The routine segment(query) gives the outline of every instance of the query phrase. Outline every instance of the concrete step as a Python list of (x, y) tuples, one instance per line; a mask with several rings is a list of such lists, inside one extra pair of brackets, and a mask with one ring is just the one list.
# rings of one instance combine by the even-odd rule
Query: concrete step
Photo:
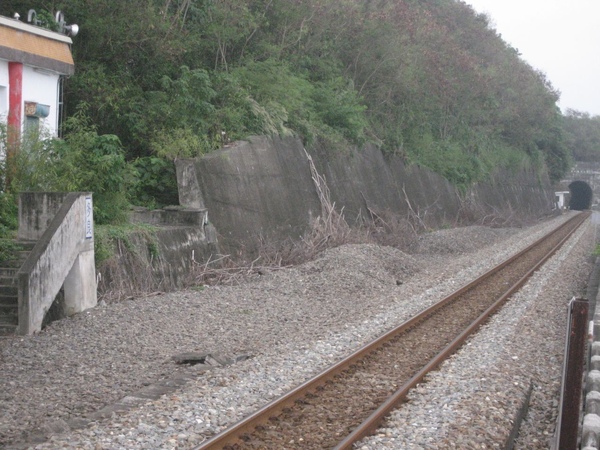
[(18, 314), (16, 313), (13, 313), (9, 314), (4, 314), (0, 315), (0, 323), (12, 325), (18, 325)]
[(0, 298), (3, 297), (17, 297), (18, 295), (18, 288), (16, 283), (6, 284), (2, 283), (1, 279), (0, 281)]
[(11, 256), (8, 260), (0, 261), (0, 335), (15, 335), (18, 328), (18, 283), (17, 274), (19, 270), (35, 245), (35, 241), (16, 241), (19, 247)]
[(0, 268), (5, 268), (3, 267), (12, 268), (16, 267), (20, 268), (34, 247), (36, 242), (34, 241), (22, 241), (18, 240), (13, 242), (16, 244), (15, 249), (7, 259), (0, 261)]
[(4, 317), (18, 317), (18, 297), (0, 297), (0, 319)]
[(13, 253), (10, 258), (2, 261), (0, 261), (0, 267), (7, 268), (20, 268), (23, 264), (27, 258), (31, 251), (19, 251)]
[(18, 327), (18, 292), (16, 286), (0, 286), (0, 336), (5, 335), (15, 335)]
[(8, 323), (4, 323), (0, 320), (0, 336), (6, 336), (15, 335), (17, 331), (18, 325), (16, 324)]
[(17, 270), (21, 268), (25, 260), (26, 259), (12, 259), (8, 260), (4, 260), (0, 262), (0, 268), (5, 269), (17, 269)]
[(18, 269), (4, 269), (0, 268), (0, 286), (18, 286), (18, 280), (17, 276)]
[(15, 279), (18, 272), (19, 268), (10, 268), (0, 267), (0, 277), (3, 278)]
[(0, 335), (15, 335), (18, 327), (18, 313), (15, 309), (9, 314), (0, 314)]
[(21, 240), (17, 240), (16, 242), (21, 248), (24, 251), (30, 252), (34, 248), (37, 241)]

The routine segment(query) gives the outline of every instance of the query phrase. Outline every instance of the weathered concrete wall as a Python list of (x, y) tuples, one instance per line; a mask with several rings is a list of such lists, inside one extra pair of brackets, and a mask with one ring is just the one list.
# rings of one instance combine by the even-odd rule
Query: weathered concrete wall
[(117, 242), (114, 257), (103, 263), (97, 268), (100, 278), (98, 289), (100, 295), (111, 300), (138, 294), (143, 292), (170, 291), (183, 287), (193, 282), (190, 278), (193, 273), (194, 264), (204, 264), (210, 260), (214, 260), (219, 252), (214, 228), (209, 223), (204, 226), (180, 226), (160, 227), (150, 232), (137, 232), (128, 236), (128, 243)]
[(260, 137), (256, 137), (247, 142), (237, 142), (227, 149), (215, 152), (197, 160), (180, 160), (176, 161), (178, 176), (184, 173), (193, 180), (178, 178), (180, 202), (184, 207), (193, 198), (186, 186), (197, 185), (204, 198), (204, 203), (209, 212), (210, 219), (225, 242), (244, 245), (255, 240), (259, 236), (271, 237), (299, 236), (305, 231), (312, 218), (318, 216), (321, 208), (317, 194), (311, 180), (310, 170), (301, 145), (297, 140)]
[(97, 268), (99, 275), (98, 291), (101, 297), (110, 301), (129, 296), (155, 291), (171, 291), (193, 283), (193, 274), (195, 266), (218, 258), (220, 251), (215, 228), (209, 221), (207, 209), (202, 208), (169, 207), (159, 210), (148, 210), (144, 208), (135, 208), (130, 217), (132, 222), (153, 225), (151, 229), (135, 231), (115, 242), (114, 255)]
[[(368, 217), (367, 207), (375, 212), (390, 211), (406, 215), (411, 207), (415, 213), (430, 214), (433, 222), (441, 223), (450, 217), (454, 218), (460, 208), (460, 200), (454, 187), (442, 177), (429, 170), (420, 168), (416, 166), (406, 167), (399, 158), (385, 158), (381, 151), (372, 146), (367, 146), (360, 151), (352, 150), (331, 155), (321, 148), (317, 148), (313, 157), (318, 173), (325, 175), (331, 193), (331, 197), (338, 207), (344, 207), (345, 218), (350, 222), (361, 216)], [(301, 143), (296, 141), (301, 148)]]
[(490, 213), (497, 211), (508, 217), (509, 216), (528, 218), (537, 217), (551, 212), (554, 207), (554, 192), (548, 178), (539, 176), (534, 170), (525, 170), (518, 172), (510, 172), (506, 170), (500, 170), (495, 173), (490, 181), (476, 185), (470, 190), (469, 195), (470, 200), (476, 207), (481, 209), (483, 214)]
[[(229, 248), (243, 246), (251, 250), (260, 236), (271, 239), (296, 238), (308, 230), (312, 219), (320, 214), (321, 206), (311, 175), (309, 164), (301, 142), (293, 138), (252, 137), (246, 142), (236, 142), (226, 148), (196, 160), (178, 160), (177, 165), (180, 203), (185, 206), (196, 207), (200, 204), (207, 208), (212, 222), (219, 232), (221, 244)], [(549, 213), (552, 208), (553, 196), (547, 180), (541, 180), (533, 173), (510, 174), (501, 172), (491, 181), (477, 186), (465, 196), (461, 197), (450, 183), (430, 170), (412, 166), (407, 168), (399, 158), (387, 158), (376, 148), (369, 146), (360, 151), (350, 150), (333, 154), (318, 148), (311, 155), (319, 173), (325, 176), (332, 200), (351, 224), (361, 213), (368, 218), (367, 207), (377, 212), (388, 211), (405, 215), (411, 207), (414, 212), (425, 215), (434, 222), (453, 224), (465, 203), (476, 207), (481, 214), (505, 212), (533, 216)]]
[(205, 209), (194, 209), (175, 207), (166, 207), (166, 208), (154, 210), (149, 210), (145, 208), (136, 208), (131, 212), (130, 217), (131, 222), (136, 223), (143, 223), (156, 226), (205, 227), (208, 223), (208, 211)]
[(20, 205), (19, 210), (19, 220), (18, 239), (23, 240), (39, 240), (62, 205), (68, 193), (23, 192), (19, 196)]
[(93, 219), (92, 213), (91, 193), (27, 193), (21, 195), (19, 202), (19, 237), (25, 236), (29, 239), (36, 239), (37, 243), (18, 272), (19, 320), (18, 334), (30, 334), (40, 330), (45, 316), (60, 290), (64, 285), (64, 309), (68, 315), (80, 312), (96, 305), (96, 284), (94, 260)]

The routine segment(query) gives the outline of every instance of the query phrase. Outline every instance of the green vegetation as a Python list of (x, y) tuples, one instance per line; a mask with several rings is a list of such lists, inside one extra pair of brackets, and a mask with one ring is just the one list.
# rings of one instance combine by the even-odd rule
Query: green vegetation
[(5, 262), (14, 259), (15, 253), (21, 250), (22, 247), (12, 239), (4, 238), (0, 238), (0, 262)]
[(152, 259), (156, 259), (159, 255), (159, 249), (154, 227), (144, 224), (127, 224), (123, 225), (103, 225), (96, 227), (94, 235), (94, 249), (96, 264), (98, 266), (102, 263), (112, 258), (115, 254), (115, 250), (119, 245), (123, 245), (131, 254), (136, 255), (138, 251), (131, 239), (135, 236), (140, 237), (146, 242), (146, 246), (149, 254)]
[(600, 162), (600, 116), (596, 116), (592, 117), (588, 114), (572, 110), (568, 110), (565, 119), (565, 140), (569, 148), (573, 149), (573, 156), (576, 161), (591, 162)]
[[(9, 161), (13, 175), (3, 194), (7, 202), (12, 198), (11, 207), (16, 212), (15, 193), (26, 191), (92, 191), (94, 195), (94, 215), (96, 223), (124, 223), (127, 218), (128, 202), (125, 189), (126, 171), (125, 153), (116, 135), (99, 135), (84, 113), (79, 110), (65, 122), (66, 138), (62, 140), (54, 139), (39, 133), (25, 133), (18, 150)], [(5, 134), (0, 141), (7, 145)]]
[(39, 136), (21, 147), (17, 163), (17, 175), (0, 200), (8, 205), (11, 193), (22, 189), (93, 190), (98, 223), (123, 223), (127, 204), (156, 207), (177, 202), (173, 159), (203, 155), (222, 146), (226, 142), (255, 134), (299, 136), (308, 147), (320, 141), (329, 150), (373, 144), (411, 164), (427, 165), (463, 190), (496, 170), (534, 167), (556, 181), (568, 170), (575, 147), (575, 157), (595, 158), (600, 140), (598, 119), (575, 113), (563, 117), (556, 105), (559, 95), (544, 75), (524, 62), (490, 25), (488, 18), (459, 0), (301, 0), (292, 2), (283, 0), (111, 0), (82, 2), (78, 0), (3, 0), (0, 14), (8, 16), (34, 7), (48, 28), (55, 26), (48, 11), (62, 10), (69, 22), (79, 24), (81, 32), (72, 40), (76, 72), (66, 83), (67, 117), (61, 142)]

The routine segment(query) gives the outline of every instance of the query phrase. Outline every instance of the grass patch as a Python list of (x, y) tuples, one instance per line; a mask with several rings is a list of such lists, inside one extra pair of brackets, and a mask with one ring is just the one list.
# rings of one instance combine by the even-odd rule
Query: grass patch
[(132, 239), (134, 235), (143, 237), (146, 241), (147, 248), (152, 258), (157, 258), (159, 255), (158, 241), (156, 235), (157, 228), (151, 225), (145, 224), (128, 224), (124, 225), (100, 225), (95, 227), (94, 246), (96, 266), (100, 266), (103, 263), (111, 259), (115, 255), (119, 245), (123, 245), (129, 252), (136, 253), (135, 245)]

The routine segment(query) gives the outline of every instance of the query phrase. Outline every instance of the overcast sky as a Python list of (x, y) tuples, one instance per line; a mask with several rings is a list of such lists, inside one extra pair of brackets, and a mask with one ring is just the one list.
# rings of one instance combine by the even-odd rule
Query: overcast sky
[(600, 116), (600, 0), (464, 0), (478, 12), (487, 14), (491, 19), (491, 24), (507, 43), (518, 49), (522, 56), (529, 64), (545, 73), (552, 85), (562, 93), (559, 105), (564, 112), (568, 108)]

